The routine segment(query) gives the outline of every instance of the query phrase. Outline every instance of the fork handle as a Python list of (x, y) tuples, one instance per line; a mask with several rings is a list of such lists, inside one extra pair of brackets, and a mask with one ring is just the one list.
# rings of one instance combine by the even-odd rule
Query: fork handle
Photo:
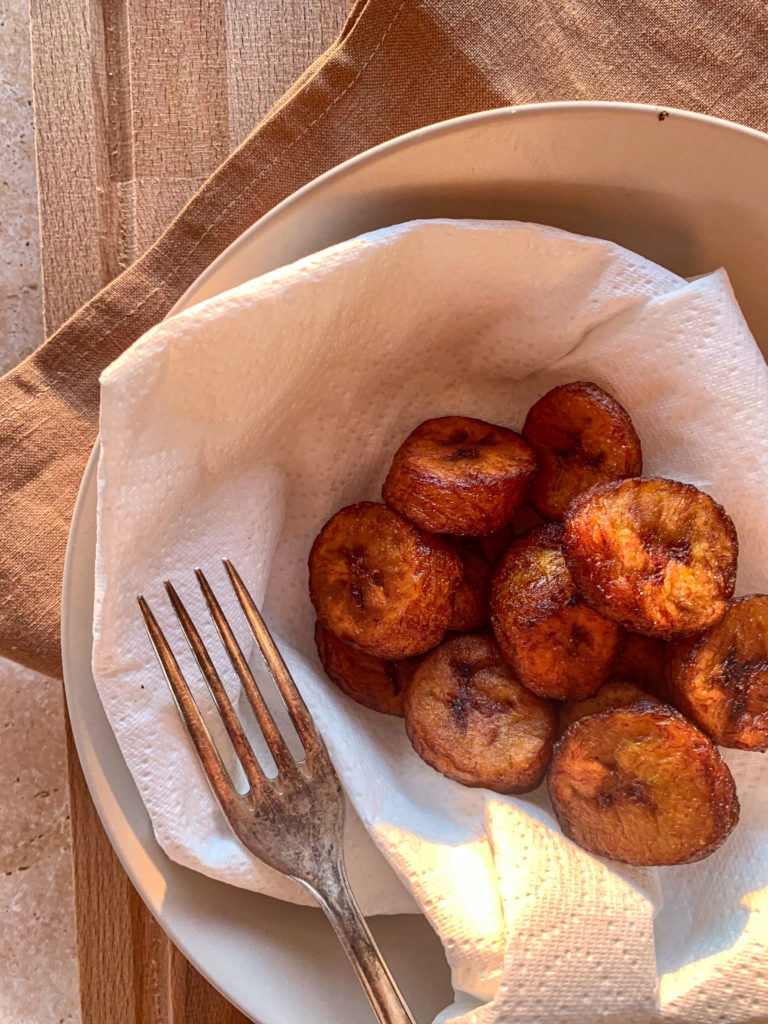
[(303, 882), (319, 901), (351, 963), (355, 970), (380, 1024), (415, 1024), (415, 1020), (407, 1006), (379, 950), (355, 899), (346, 876), (344, 865), (341, 861), (334, 871), (315, 884)]

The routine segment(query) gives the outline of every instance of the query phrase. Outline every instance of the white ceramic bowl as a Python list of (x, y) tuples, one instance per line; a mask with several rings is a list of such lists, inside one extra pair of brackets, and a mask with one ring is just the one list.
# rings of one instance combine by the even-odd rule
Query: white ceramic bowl
[[(625, 104), (565, 103), (511, 108), (469, 116), (418, 131), (364, 153), (306, 186), (245, 232), (183, 296), (175, 312), (305, 255), (368, 230), (416, 218), (440, 216), (532, 220), (615, 241), (687, 277), (725, 265), (752, 330), (764, 352), (768, 352), (768, 289), (764, 283), (768, 238), (768, 135), (698, 115)], [(96, 506), (94, 455), (86, 472), (72, 525), (63, 592), (63, 654), (66, 694), (77, 748), (96, 807), (120, 859), (149, 908), (195, 966), (239, 1008), (261, 1024), (333, 1024), (374, 1019), (321, 913), (237, 890), (174, 865), (161, 851), (102, 709), (90, 669)], [(423, 918), (376, 918), (373, 928), (419, 1020), (426, 1021), (451, 1000), (448, 974), (439, 944)]]

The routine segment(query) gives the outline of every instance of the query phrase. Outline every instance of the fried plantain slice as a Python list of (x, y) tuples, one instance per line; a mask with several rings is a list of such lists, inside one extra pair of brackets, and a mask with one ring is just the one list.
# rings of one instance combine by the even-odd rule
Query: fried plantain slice
[(532, 694), (515, 677), (492, 638), (483, 634), (450, 638), (423, 658), (406, 692), (404, 711), (406, 730), (415, 750), (425, 761), (444, 775), (467, 786), (488, 788), (502, 793), (525, 792), (535, 788), (542, 780), (551, 753), (554, 713), (551, 703)]
[(673, 645), (668, 662), (668, 681), (675, 704), (720, 745), (758, 751), (768, 750), (768, 595), (751, 595), (730, 602), (722, 619), (707, 632), (696, 638)]
[(469, 632), (481, 626), (489, 620), (489, 597), (490, 565), (477, 551), (473, 546), (460, 539), (452, 539), (451, 545), (460, 557), (462, 564), (462, 577), (455, 595), (453, 615), (448, 630), (454, 632)]
[(542, 517), (552, 520), (562, 519), (568, 505), (581, 492), (596, 484), (640, 475), (642, 471), (642, 453), (640, 441), (627, 412), (615, 399), (600, 387), (591, 382), (572, 382), (550, 390), (530, 408), (523, 429), (523, 436), (539, 455), (540, 467), (530, 493), (529, 502)]
[(405, 689), (415, 669), (415, 659), (400, 661), (382, 659), (340, 639), (317, 621), (315, 628), (315, 641), (319, 656), (328, 677), (346, 694), (364, 707), (387, 714), (402, 716)]
[(595, 692), (607, 678), (618, 644), (618, 626), (586, 606), (578, 595), (561, 550), (563, 530), (559, 523), (535, 527), (516, 541), (499, 562), (491, 582), (491, 622), (499, 646), (523, 684), (541, 696), (564, 700), (582, 699)]
[(537, 466), (537, 456), (520, 435), (508, 429), (468, 417), (448, 416), (425, 421), (413, 431), (396, 452), (382, 491), (384, 502), (426, 530), (455, 535), (484, 536), (508, 524), (525, 498)]
[(313, 544), (309, 557), (309, 591), (319, 621), (341, 639), (353, 643), (382, 658), (399, 659), (422, 653), (439, 642), (451, 621), (455, 593), (461, 578), (461, 561), (445, 541), (426, 533), (388, 507), (374, 502), (364, 502), (341, 509), (325, 525)]
[(665, 703), (674, 703), (666, 679), (665, 660), (669, 644), (659, 639), (620, 629), (618, 646), (609, 677), (630, 682)]
[(592, 714), (573, 723), (555, 746), (548, 782), (551, 800), (564, 834), (590, 852), (635, 865), (667, 865), (691, 862), (707, 856), (723, 843), (738, 821), (739, 807), (732, 775), (709, 738), (675, 710), (662, 704), (641, 703)]
[(657, 702), (654, 697), (634, 683), (623, 679), (609, 679), (595, 694), (582, 700), (564, 702), (557, 707), (556, 734), (559, 738), (572, 723), (585, 717), (611, 708), (627, 706), (640, 702)]
[(565, 516), (564, 554), (577, 588), (591, 607), (633, 631), (666, 638), (698, 632), (714, 624), (721, 617), (734, 588), (738, 545), (734, 525), (724, 509), (706, 494), (691, 485), (659, 478), (632, 479), (595, 486), (574, 499)]

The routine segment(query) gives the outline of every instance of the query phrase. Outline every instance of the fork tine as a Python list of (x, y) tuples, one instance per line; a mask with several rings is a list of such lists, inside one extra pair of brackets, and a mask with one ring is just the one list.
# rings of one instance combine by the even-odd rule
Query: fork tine
[(213, 697), (251, 788), (255, 791), (260, 790), (265, 780), (265, 776), (261, 768), (214, 665), (192, 620), (173, 586), (169, 581), (165, 581), (164, 585), (188, 642)]
[(194, 746), (201, 764), (216, 797), (225, 812), (237, 797), (237, 793), (211, 737), (207, 727), (168, 643), (149, 606), (142, 595), (137, 600), (150, 639), (178, 708), (182, 719)]
[(227, 558), (223, 562), (250, 627), (257, 642), (272, 677), (279, 690), (307, 753), (311, 750), (317, 751), (322, 744), (312, 718), (294, 681), (255, 603), (234, 566)]
[(234, 634), (202, 570), (196, 568), (195, 573), (215, 624), (231, 662), (238, 676), (267, 743), (277, 765), (279, 772), (295, 767), (295, 762), (267, 706)]

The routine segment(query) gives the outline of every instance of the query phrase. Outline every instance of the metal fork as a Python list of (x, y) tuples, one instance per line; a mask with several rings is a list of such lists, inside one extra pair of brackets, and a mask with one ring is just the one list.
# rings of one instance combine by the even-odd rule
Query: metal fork
[(341, 785), (313, 720), (253, 600), (232, 563), (225, 559), (224, 565), (248, 623), (304, 747), (306, 758), (296, 763), (267, 706), (233, 632), (201, 569), (194, 570), (213, 620), (277, 766), (277, 778), (268, 779), (258, 762), (242, 725), (197, 630), (170, 581), (164, 585), (197, 662), (209, 688), (249, 784), (246, 794), (238, 794), (165, 636), (143, 596), (137, 599), (149, 636), (190, 737), (215, 796), (234, 834), (251, 853), (274, 869), (297, 880), (311, 892), (325, 912), (355, 970), (381, 1024), (416, 1024), (390, 973), (358, 907), (346, 877), (343, 854), (344, 797)]

